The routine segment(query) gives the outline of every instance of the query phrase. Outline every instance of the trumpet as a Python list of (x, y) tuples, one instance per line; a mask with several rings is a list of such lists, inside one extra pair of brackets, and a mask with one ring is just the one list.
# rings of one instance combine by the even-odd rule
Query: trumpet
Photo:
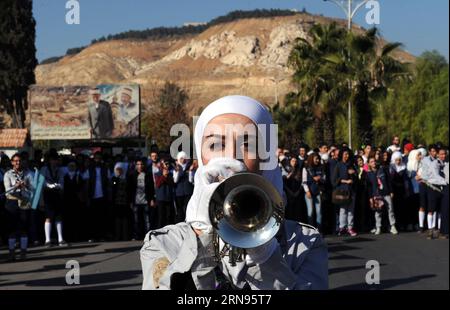
[[(245, 253), (245, 249), (255, 248), (264, 244), (271, 240), (278, 232), (284, 217), (284, 206), (282, 197), (275, 187), (262, 176), (254, 173), (242, 172), (234, 175), (221, 182), (212, 195), (209, 204), (209, 216), (215, 232), (226, 245), (224, 246), (229, 253), (231, 265), (234, 265), (236, 261), (240, 261)], [(218, 239), (215, 244), (217, 258), (223, 257), (225, 254), (218, 251)]]

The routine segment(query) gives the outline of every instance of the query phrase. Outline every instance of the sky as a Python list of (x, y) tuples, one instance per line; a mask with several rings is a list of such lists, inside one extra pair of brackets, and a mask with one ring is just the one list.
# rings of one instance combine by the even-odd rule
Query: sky
[[(78, 0), (80, 7), (80, 23), (70, 25), (66, 23), (66, 4), (69, 0), (34, 0), (33, 14), (36, 21), (36, 35), (37, 57), (39, 61), (54, 56), (63, 56), (68, 48), (88, 45), (92, 39), (129, 30), (139, 30), (163, 26), (180, 26), (188, 22), (205, 22), (234, 10), (271, 9), (269, 8), (306, 10), (311, 13), (327, 16), (344, 18), (344, 14), (341, 9), (334, 4), (323, 0), (167, 0)], [(381, 35), (389, 41), (403, 42), (405, 50), (417, 56), (427, 50), (437, 50), (449, 60), (449, 0), (378, 0), (380, 7), (380, 23), (378, 27), (381, 31)], [(366, 28), (371, 27), (364, 21), (368, 10), (363, 7), (355, 17), (354, 22)]]

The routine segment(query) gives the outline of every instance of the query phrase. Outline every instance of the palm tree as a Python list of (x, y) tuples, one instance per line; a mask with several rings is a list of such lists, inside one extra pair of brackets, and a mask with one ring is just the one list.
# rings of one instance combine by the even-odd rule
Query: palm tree
[(406, 65), (396, 60), (392, 57), (392, 53), (403, 44), (397, 42), (388, 43), (379, 48), (380, 39), (376, 27), (368, 30), (363, 34), (357, 34), (347, 31), (344, 48), (336, 53), (328, 55), (326, 59), (335, 66), (335, 74), (346, 83), (348, 88), (347, 96), (356, 110), (357, 137), (362, 140), (373, 141), (373, 129), (372, 125), (373, 117), (371, 105), (371, 100), (386, 96), (390, 85), (393, 81), (410, 76)]
[(330, 144), (334, 143), (335, 137), (335, 115), (340, 109), (340, 103), (347, 92), (347, 88), (340, 78), (336, 74), (336, 64), (327, 61), (327, 57), (331, 54), (339, 53), (342, 49), (342, 42), (346, 34), (345, 29), (338, 27), (336, 23), (332, 23), (327, 25), (316, 24), (309, 30), (310, 41), (303, 38), (298, 38), (290, 54), (288, 61), (288, 65), (295, 70), (293, 77), (293, 83), (297, 86), (298, 92), (298, 105), (307, 105), (312, 112), (314, 133), (316, 141), (325, 142)]

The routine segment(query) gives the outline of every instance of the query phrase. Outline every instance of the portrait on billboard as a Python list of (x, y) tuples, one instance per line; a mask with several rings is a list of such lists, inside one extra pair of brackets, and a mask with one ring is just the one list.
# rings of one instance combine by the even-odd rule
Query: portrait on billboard
[(30, 89), (31, 123), (31, 139), (36, 140), (108, 139), (139, 137), (140, 101), (139, 86), (134, 84), (126, 85), (115, 85), (105, 84), (94, 86), (81, 86), (47, 87), (35, 86)]

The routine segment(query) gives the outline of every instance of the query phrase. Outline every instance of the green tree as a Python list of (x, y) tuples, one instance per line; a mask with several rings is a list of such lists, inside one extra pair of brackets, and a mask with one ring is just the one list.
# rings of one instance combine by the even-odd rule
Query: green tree
[(416, 143), (428, 144), (439, 141), (445, 143), (449, 141), (448, 119), (449, 115), (448, 109), (449, 91), (448, 85), (449, 79), (448, 74), (449, 66), (445, 58), (436, 51), (426, 52), (417, 59), (412, 75), (412, 80), (400, 81), (396, 83), (392, 86), (386, 99), (377, 100), (375, 106), (375, 115), (374, 126), (377, 134), (375, 139), (380, 143), (389, 143), (392, 135), (398, 135), (409, 138)]
[(356, 135), (360, 141), (356, 142), (373, 141), (373, 111), (372, 102), (377, 99), (386, 97), (389, 87), (396, 81), (409, 78), (409, 72), (406, 64), (401, 63), (392, 57), (392, 52), (402, 45), (397, 42), (384, 44), (383, 46), (379, 47), (381, 40), (375, 27), (366, 31), (362, 34), (358, 34), (351, 32), (347, 32), (343, 44), (337, 53), (330, 54), (326, 59), (335, 65), (335, 77), (347, 85), (348, 91), (346, 101), (350, 101), (353, 107), (356, 111)]
[(27, 95), (28, 86), (36, 82), (34, 72), (37, 62), (35, 55), (36, 51), (35, 44), (35, 21), (32, 14), (32, 0), (2, 0), (0, 3), (0, 104), (4, 105), (8, 114), (12, 117), (14, 126), (23, 128), (25, 124), (25, 110), (28, 108)]
[(310, 40), (298, 38), (290, 54), (288, 61), (288, 65), (295, 70), (293, 77), (293, 81), (297, 88), (297, 93), (298, 105), (306, 105), (311, 112), (314, 132), (317, 141), (324, 141), (330, 144), (335, 143), (335, 116), (341, 108), (341, 103), (347, 92), (347, 88), (340, 76), (337, 75), (336, 65), (328, 60), (329, 55), (340, 53), (343, 49), (342, 45), (342, 41), (345, 37), (345, 30), (334, 23), (326, 25), (316, 24), (311, 29), (309, 33)]

